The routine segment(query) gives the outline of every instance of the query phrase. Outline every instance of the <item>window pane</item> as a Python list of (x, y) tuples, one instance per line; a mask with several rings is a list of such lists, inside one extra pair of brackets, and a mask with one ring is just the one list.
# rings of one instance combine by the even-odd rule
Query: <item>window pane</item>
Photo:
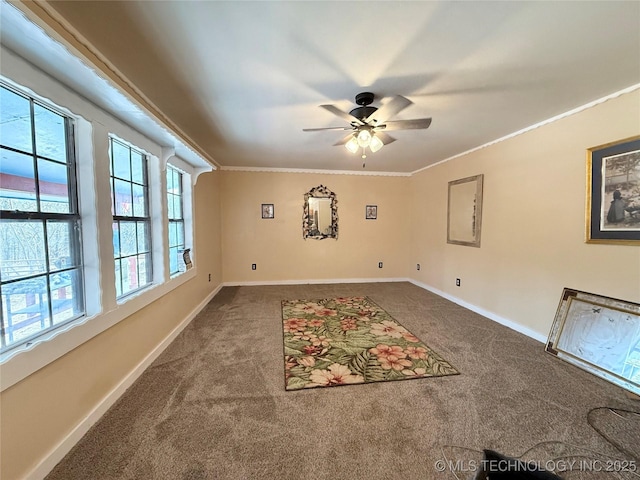
[(120, 259), (116, 259), (115, 262), (115, 274), (116, 292), (116, 296), (119, 297), (122, 295), (122, 272), (121, 263)]
[(148, 285), (151, 281), (152, 266), (150, 254), (140, 254), (137, 259), (139, 275), (140, 286)]
[(174, 170), (169, 166), (167, 166), (166, 176), (167, 180), (167, 192), (171, 193), (173, 191), (174, 185), (173, 181), (174, 177)]
[(42, 221), (15, 221), (3, 220), (0, 224), (0, 259), (0, 276), (3, 282), (13, 279), (42, 273), (46, 271), (44, 232)]
[(143, 155), (141, 153), (131, 149), (131, 155), (132, 181), (141, 184), (146, 184), (144, 173), (145, 171), (145, 164)]
[(49, 110), (35, 103), (34, 108), (34, 116), (36, 136), (36, 152), (38, 156), (45, 157), (59, 161), (66, 162), (67, 157), (66, 146), (66, 138), (64, 117)]
[(27, 155), (21, 154), (2, 148), (0, 151), (0, 210), (37, 211), (36, 192), (35, 176), (32, 157)]
[(147, 231), (147, 222), (137, 222), (137, 240), (138, 244), (137, 245), (138, 253), (144, 252), (148, 252), (151, 250), (150, 247), (149, 237)]
[(113, 234), (113, 239), (114, 257), (119, 257), (120, 255), (120, 248), (119, 227), (119, 222), (115, 222), (112, 224)]
[(184, 248), (184, 222), (176, 222), (177, 230), (177, 243), (180, 247)]
[(114, 176), (124, 180), (131, 181), (130, 156), (130, 148), (116, 141), (112, 141), (112, 149), (113, 169), (112, 173)]
[(78, 316), (82, 314), (84, 310), (80, 284), (80, 274), (78, 270), (71, 270), (51, 275), (51, 299), (53, 314), (53, 323), (57, 324)]
[(2, 145), (21, 150), (28, 153), (32, 153), (31, 118), (29, 100), (4, 88), (0, 88), (0, 142)]
[(36, 334), (42, 330), (49, 327), (49, 318), (46, 282), (46, 278), (44, 276), (16, 282), (2, 286), (3, 320), (3, 325), (5, 329), (5, 340), (7, 344), (15, 343), (16, 341)]
[(120, 216), (132, 216), (132, 207), (131, 184), (127, 182), (119, 180), (115, 180), (115, 215)]
[(169, 246), (172, 247), (177, 246), (177, 226), (175, 222), (169, 222), (168, 228), (169, 230)]
[(170, 266), (170, 274), (172, 274), (177, 273), (179, 269), (178, 267), (179, 263), (178, 260), (178, 256), (179, 252), (177, 247), (174, 247), (170, 248), (169, 260)]
[(173, 199), (174, 207), (174, 218), (177, 219), (182, 219), (182, 198), (183, 197), (175, 195)]
[(121, 250), (120, 255), (123, 256), (133, 255), (137, 253), (136, 225), (136, 222), (130, 222), (120, 221), (120, 234)]
[(70, 206), (68, 188), (68, 165), (40, 159), (38, 161), (38, 178), (40, 191), (41, 211), (45, 212), (66, 213), (70, 213)]
[(47, 233), (49, 256), (49, 271), (54, 271), (79, 265), (79, 259), (74, 258), (72, 251), (75, 240), (74, 228), (75, 222), (71, 221), (47, 221)]
[(138, 268), (136, 255), (131, 257), (121, 259), (122, 290), (122, 295), (125, 295), (138, 288)]
[(146, 191), (145, 187), (135, 184), (133, 184), (133, 216), (143, 217), (147, 216), (146, 207), (146, 201), (145, 197)]
[(175, 217), (173, 195), (169, 194), (167, 197), (168, 219), (174, 219)]

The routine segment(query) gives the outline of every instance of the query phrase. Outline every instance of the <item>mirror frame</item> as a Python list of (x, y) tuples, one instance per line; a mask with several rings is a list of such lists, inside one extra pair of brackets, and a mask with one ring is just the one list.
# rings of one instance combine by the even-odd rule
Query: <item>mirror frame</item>
[[(338, 236), (338, 225), (337, 202), (336, 194), (323, 185), (316, 186), (304, 194), (303, 215), (303, 239), (311, 238), (314, 239), (319, 239), (333, 238), (337, 240)], [(311, 235), (311, 218), (309, 214), (309, 198), (330, 198), (331, 218), (331, 232), (328, 234), (323, 234)]]

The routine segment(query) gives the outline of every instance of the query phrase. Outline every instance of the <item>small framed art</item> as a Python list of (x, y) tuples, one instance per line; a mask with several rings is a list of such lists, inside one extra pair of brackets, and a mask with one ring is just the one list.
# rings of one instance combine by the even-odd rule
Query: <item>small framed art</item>
[(366, 209), (365, 218), (368, 219), (373, 219), (373, 220), (377, 219), (377, 205), (366, 205)]
[(274, 217), (274, 204), (262, 204), (261, 208), (262, 214), (262, 218), (265, 219), (273, 219)]

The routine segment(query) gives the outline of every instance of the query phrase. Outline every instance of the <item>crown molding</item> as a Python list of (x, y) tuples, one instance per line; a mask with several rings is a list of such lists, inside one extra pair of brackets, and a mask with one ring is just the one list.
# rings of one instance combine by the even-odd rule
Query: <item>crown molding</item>
[(372, 171), (331, 170), (315, 169), (289, 168), (252, 167), (238, 166), (221, 166), (219, 170), (226, 171), (253, 172), (282, 173), (317, 174), (340, 175), (378, 176), (408, 177), (413, 174), (409, 172), (394, 172)]
[(452, 156), (414, 171), (410, 173), (411, 176), (454, 159), (468, 155), (474, 152), (523, 134), (543, 126), (573, 115), (596, 106), (605, 102), (640, 89), (640, 83), (639, 83), (608, 95), (566, 112), (542, 121), (535, 124), (482, 145)]

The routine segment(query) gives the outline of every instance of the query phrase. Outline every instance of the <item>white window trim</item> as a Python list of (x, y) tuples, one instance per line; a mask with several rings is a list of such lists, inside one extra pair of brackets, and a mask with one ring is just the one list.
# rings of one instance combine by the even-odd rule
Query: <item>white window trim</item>
[[(46, 104), (52, 104), (75, 120), (79, 180), (78, 184), (79, 208), (82, 221), (85, 284), (100, 286), (98, 296), (86, 295), (86, 316), (53, 331), (46, 332), (27, 344), (16, 347), (0, 355), (0, 391), (3, 391), (177, 288), (197, 276), (197, 264), (194, 259), (194, 267), (181, 275), (169, 278), (165, 258), (167, 223), (165, 219), (166, 203), (166, 182), (160, 160), (166, 148), (113, 117), (1, 45), (2, 67), (2, 80)], [(158, 202), (156, 196), (149, 200), (154, 207), (152, 215), (154, 251), (154, 280), (151, 286), (127, 298), (126, 302), (118, 304), (115, 294), (115, 272), (113, 267), (112, 220), (110, 198), (108, 150), (109, 134), (114, 134), (150, 154), (155, 171), (150, 173), (155, 179), (149, 190), (165, 199)], [(171, 163), (180, 165), (190, 176), (194, 186), (200, 173), (211, 171), (213, 167), (191, 164), (178, 157), (172, 157)], [(190, 208), (192, 219), (194, 215), (193, 203)], [(82, 156), (93, 161), (83, 161)]]
[[(195, 264), (194, 232), (195, 228), (193, 220), (195, 214), (193, 202), (193, 193), (194, 179), (194, 169), (188, 164), (178, 157), (174, 156), (166, 160), (163, 172), (163, 191), (165, 192), (164, 199), (165, 204), (164, 211), (168, 212), (167, 197), (166, 192), (167, 188), (166, 181), (166, 175), (167, 165), (170, 165), (182, 173), (182, 201), (184, 230), (184, 242), (185, 248), (189, 248), (192, 264)], [(164, 233), (168, 237), (168, 228), (169, 222), (168, 215), (165, 215), (164, 222), (166, 229)], [(169, 257), (167, 253), (166, 258), (166, 272), (170, 272)], [(174, 278), (186, 273), (186, 271), (176, 273), (169, 278)]]

